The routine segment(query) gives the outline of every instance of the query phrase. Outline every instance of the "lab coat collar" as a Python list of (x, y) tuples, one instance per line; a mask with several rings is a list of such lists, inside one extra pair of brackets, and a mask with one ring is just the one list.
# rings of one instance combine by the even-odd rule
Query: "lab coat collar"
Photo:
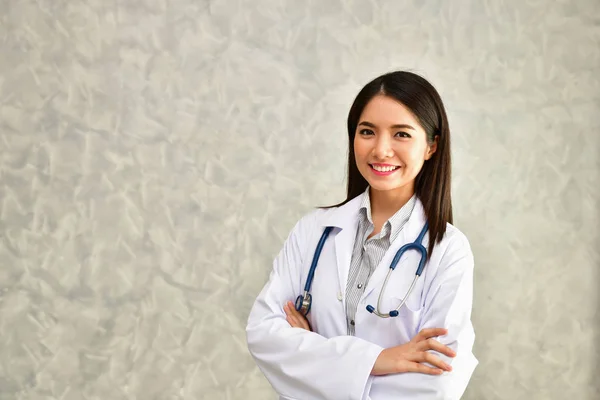
[(329, 226), (343, 229), (355, 227), (358, 220), (358, 212), (365, 194), (362, 193), (345, 204), (336, 208), (331, 209), (329, 216), (323, 219), (322, 223), (323, 227)]
[[(359, 217), (359, 210), (365, 196), (364, 192), (359, 195), (345, 204), (339, 207), (331, 209), (330, 214), (322, 220), (322, 227), (330, 226), (342, 229), (355, 228)], [(407, 237), (412, 237), (419, 234), (426, 219), (424, 211), (424, 207), (420, 199), (416, 197), (415, 205), (410, 217), (403, 229)]]

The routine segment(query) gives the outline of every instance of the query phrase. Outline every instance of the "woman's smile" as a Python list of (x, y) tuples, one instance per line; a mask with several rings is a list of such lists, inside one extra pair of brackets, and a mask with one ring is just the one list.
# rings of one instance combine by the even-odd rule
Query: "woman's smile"
[(374, 163), (373, 164), (369, 164), (373, 173), (378, 176), (387, 176), (392, 174), (399, 169), (400, 169), (400, 166), (396, 166), (388, 164), (384, 164)]

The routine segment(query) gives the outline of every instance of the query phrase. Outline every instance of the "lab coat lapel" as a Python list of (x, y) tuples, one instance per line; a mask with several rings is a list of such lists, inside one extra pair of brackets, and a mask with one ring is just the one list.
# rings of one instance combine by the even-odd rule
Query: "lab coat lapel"
[[(415, 205), (410, 217), (394, 242), (392, 243), (379, 264), (376, 268), (369, 280), (366, 288), (361, 299), (366, 298), (376, 287), (379, 291), (388, 272), (392, 261), (397, 251), (405, 244), (416, 240), (426, 220), (424, 213), (424, 209), (421, 201), (417, 198)], [(405, 265), (410, 258), (407, 252), (400, 260), (396, 267), (395, 272), (405, 267)], [(425, 245), (426, 240), (422, 241)], [(416, 264), (415, 271), (416, 273)]]
[(343, 300), (344, 307), (345, 305), (345, 294), (352, 254), (354, 242), (356, 234), (357, 219), (353, 225), (355, 229), (352, 229), (352, 226), (348, 226), (337, 235), (335, 239), (335, 246), (336, 256), (340, 286), (339, 291)]
[(341, 229), (335, 236), (335, 257), (337, 265), (340, 286), (339, 290), (342, 296), (343, 302), (345, 306), (345, 294), (349, 271), (355, 238), (358, 225), (358, 211), (364, 195), (363, 193), (346, 204), (334, 210), (330, 216), (323, 221), (323, 226), (333, 226)]

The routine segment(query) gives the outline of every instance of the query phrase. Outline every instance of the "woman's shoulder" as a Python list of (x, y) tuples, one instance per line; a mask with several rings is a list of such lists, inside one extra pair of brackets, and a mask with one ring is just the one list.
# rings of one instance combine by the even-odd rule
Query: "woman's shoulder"
[(440, 243), (435, 247), (438, 247), (443, 259), (466, 258), (472, 259), (473, 255), (469, 239), (466, 234), (462, 232), (459, 228), (452, 224), (448, 223), (446, 229), (446, 231)]
[(446, 227), (446, 231), (444, 235), (443, 240), (448, 240), (449, 243), (453, 243), (455, 245), (463, 245), (469, 246), (469, 241), (465, 233), (464, 233), (457, 227), (451, 223), (447, 223)]

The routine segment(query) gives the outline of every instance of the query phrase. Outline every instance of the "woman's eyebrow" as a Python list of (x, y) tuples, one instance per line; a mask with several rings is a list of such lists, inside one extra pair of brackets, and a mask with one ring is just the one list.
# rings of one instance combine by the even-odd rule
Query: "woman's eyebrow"
[[(409, 125), (405, 124), (394, 124), (396, 125), (392, 125), (391, 128), (400, 129), (407, 129), (416, 130), (415, 128)], [(378, 127), (374, 124), (367, 121), (362, 121), (357, 125), (361, 126), (362, 125), (373, 128), (377, 128)]]

